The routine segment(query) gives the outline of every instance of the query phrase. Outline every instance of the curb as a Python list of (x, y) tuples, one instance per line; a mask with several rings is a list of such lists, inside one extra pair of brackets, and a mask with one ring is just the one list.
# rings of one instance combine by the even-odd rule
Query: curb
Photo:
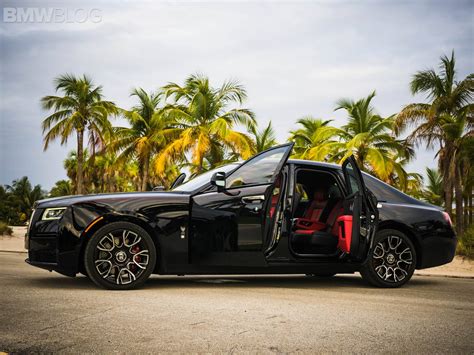
[(421, 274), (415, 273), (414, 276), (418, 276), (435, 277), (451, 278), (466, 279), (474, 279), (474, 275), (455, 275), (437, 274), (428, 274), (430, 273), (424, 274), (425, 273)]
[(29, 252), (25, 250), (0, 250), (1, 253), (19, 253), (26, 254)]

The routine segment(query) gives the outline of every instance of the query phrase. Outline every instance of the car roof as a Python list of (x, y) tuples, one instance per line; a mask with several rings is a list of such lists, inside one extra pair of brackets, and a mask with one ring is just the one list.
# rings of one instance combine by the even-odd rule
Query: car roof
[(334, 169), (341, 170), (341, 166), (337, 164), (323, 162), (317, 161), (312, 161), (300, 159), (290, 159), (286, 162), (289, 164), (305, 165), (315, 167), (321, 167), (330, 168)]

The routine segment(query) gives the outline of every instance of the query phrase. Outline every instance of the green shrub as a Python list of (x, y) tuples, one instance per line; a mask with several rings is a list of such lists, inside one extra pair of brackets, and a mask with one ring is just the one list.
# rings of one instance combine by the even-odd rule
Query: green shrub
[(457, 254), (471, 258), (474, 258), (474, 225), (471, 225), (464, 233), (464, 234), (458, 237), (458, 239)]
[(7, 235), (11, 236), (13, 233), (13, 232), (12, 228), (8, 226), (5, 222), (0, 222), (0, 235)]

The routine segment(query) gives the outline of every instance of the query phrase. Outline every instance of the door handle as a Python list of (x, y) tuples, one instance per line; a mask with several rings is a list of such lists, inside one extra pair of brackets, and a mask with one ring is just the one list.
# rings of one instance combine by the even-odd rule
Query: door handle
[(253, 196), (246, 196), (241, 198), (242, 202), (245, 203), (249, 204), (252, 203), (260, 203), (264, 201), (265, 199), (264, 195), (255, 195)]

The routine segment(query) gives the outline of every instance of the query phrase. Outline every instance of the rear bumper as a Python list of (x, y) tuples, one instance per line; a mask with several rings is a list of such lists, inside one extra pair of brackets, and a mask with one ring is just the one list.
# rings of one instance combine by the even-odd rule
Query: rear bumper
[(422, 252), (421, 259), (421, 263), (417, 264), (419, 265), (418, 269), (422, 269), (446, 264), (452, 261), (455, 255), (457, 243), (457, 239), (453, 236), (452, 238), (444, 237), (429, 237), (424, 239), (421, 244)]

